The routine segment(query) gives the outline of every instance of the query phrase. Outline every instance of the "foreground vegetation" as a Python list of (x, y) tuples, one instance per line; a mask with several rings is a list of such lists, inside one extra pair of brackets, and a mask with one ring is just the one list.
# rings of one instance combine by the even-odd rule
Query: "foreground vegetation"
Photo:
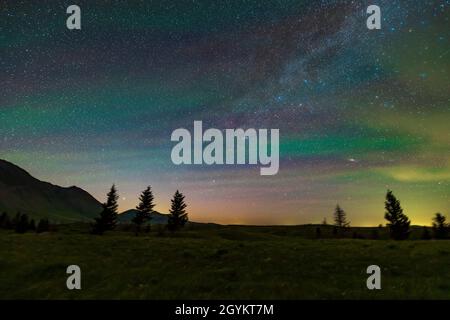
[[(317, 226), (273, 227), (257, 227), (202, 225), (191, 224), (175, 234), (153, 225), (151, 232), (136, 236), (124, 226), (99, 236), (90, 234), (90, 226), (86, 224), (65, 225), (52, 232), (16, 234), (11, 230), (0, 230), (0, 299), (424, 299), (450, 299), (450, 242), (446, 240), (416, 240), (400, 241), (386, 240), (389, 236), (388, 228), (351, 228), (346, 231), (346, 239), (335, 239), (332, 226), (321, 226), (320, 239), (317, 233)], [(369, 291), (366, 287), (366, 267), (373, 264), (380, 265), (382, 272), (382, 290)], [(79, 265), (82, 271), (82, 290), (66, 290), (66, 267), (73, 264)], [(419, 239), (423, 228), (413, 229), (410, 239)], [(379, 240), (351, 239), (355, 233), (361, 238), (371, 238), (376, 229)]]

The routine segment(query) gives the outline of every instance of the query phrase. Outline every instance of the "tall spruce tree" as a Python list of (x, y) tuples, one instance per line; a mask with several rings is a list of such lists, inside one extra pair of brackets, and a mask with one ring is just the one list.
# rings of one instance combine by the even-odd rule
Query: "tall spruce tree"
[(334, 212), (334, 216), (335, 226), (342, 228), (348, 227), (350, 226), (350, 222), (347, 222), (346, 213), (339, 205), (337, 205)]
[(409, 237), (409, 233), (410, 221), (408, 217), (404, 213), (399, 201), (393, 194), (391, 190), (388, 190), (386, 195), (385, 206), (386, 211), (385, 214), (385, 219), (389, 222), (387, 225), (390, 230), (391, 237), (396, 240), (403, 240)]
[(168, 230), (175, 231), (183, 227), (187, 223), (188, 219), (188, 215), (185, 209), (187, 206), (185, 202), (185, 196), (177, 190), (172, 200), (171, 201), (171, 205), (170, 214), (168, 218)]
[(117, 201), (119, 197), (115, 185), (113, 184), (110, 190), (107, 195), (107, 201), (101, 205), (103, 208), (99, 218), (95, 218), (95, 223), (93, 227), (93, 233), (98, 234), (102, 234), (106, 231), (114, 229), (117, 223), (118, 205)]
[(135, 217), (131, 220), (136, 226), (136, 235), (140, 234), (141, 226), (150, 221), (154, 206), (154, 199), (152, 191), (149, 185), (141, 194), (139, 198), (140, 202), (138, 206), (136, 207), (137, 211)]
[(438, 239), (446, 239), (448, 235), (449, 231), (449, 226), (446, 222), (446, 217), (440, 213), (436, 213), (434, 218), (433, 216), (433, 233), (435, 238)]

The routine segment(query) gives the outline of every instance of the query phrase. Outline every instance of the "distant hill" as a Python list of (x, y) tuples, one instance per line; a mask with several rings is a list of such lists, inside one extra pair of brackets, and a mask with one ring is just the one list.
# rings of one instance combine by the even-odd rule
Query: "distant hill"
[[(168, 214), (166, 214), (160, 213), (155, 211), (155, 212), (151, 214), (151, 217), (150, 224), (154, 225), (159, 224), (166, 225), (168, 220)], [(137, 210), (135, 209), (131, 209), (121, 213), (118, 215), (118, 219), (119, 223), (132, 223), (132, 219), (135, 217)], [(194, 226), (218, 226), (218, 224), (210, 223), (204, 223), (191, 221), (187, 221), (187, 225)]]
[(54, 222), (65, 222), (90, 220), (97, 216), (101, 210), (101, 203), (86, 191), (75, 186), (65, 188), (46, 182), (41, 181), (33, 177), (27, 172), (19, 167), (7, 161), (0, 159), (0, 212), (5, 211), (12, 215), (19, 211), (28, 214), (34, 218), (48, 218)]
[[(137, 210), (135, 209), (132, 209), (125, 211), (118, 215), (118, 221), (121, 223), (131, 223), (133, 218), (135, 217)], [(167, 224), (168, 216), (167, 214), (162, 214), (158, 212), (151, 213), (151, 217), (150, 224)]]

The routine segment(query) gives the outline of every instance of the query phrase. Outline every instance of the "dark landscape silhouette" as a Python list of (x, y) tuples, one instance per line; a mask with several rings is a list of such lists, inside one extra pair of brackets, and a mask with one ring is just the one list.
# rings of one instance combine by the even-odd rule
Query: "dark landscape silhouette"
[[(74, 186), (67, 188), (60, 187), (37, 179), (19, 167), (4, 160), (0, 160), (0, 223), (0, 227), (7, 229), (13, 229), (20, 233), (31, 231), (41, 232), (51, 230), (51, 225), (57, 225), (78, 222), (83, 222), (91, 225), (91, 233), (99, 235), (115, 229), (133, 230), (136, 236), (144, 231), (148, 233), (151, 229), (151, 225), (158, 225), (158, 231), (163, 227), (173, 232), (183, 228), (186, 224), (197, 227), (203, 223), (190, 222), (186, 210), (187, 205), (183, 194), (177, 190), (172, 200), (172, 207), (169, 214), (164, 214), (154, 211), (155, 201), (150, 185), (138, 196), (139, 202), (138, 207), (125, 211), (121, 215), (118, 211), (118, 190), (114, 184), (108, 193), (106, 202), (102, 204), (84, 190)], [(321, 225), (304, 225), (304, 229), (314, 226), (314, 238), (329, 238), (380, 239), (380, 233), (384, 234), (388, 233), (390, 238), (397, 240), (406, 240), (414, 230), (414, 239), (448, 239), (450, 226), (446, 221), (445, 215), (437, 212), (432, 219), (432, 227), (424, 226), (410, 226), (411, 221), (404, 213), (399, 201), (390, 189), (386, 193), (384, 217), (387, 221), (386, 227), (381, 226), (369, 228), (351, 227), (344, 209), (338, 203), (333, 214), (334, 225), (329, 226), (325, 217)], [(206, 226), (218, 226), (212, 222)], [(309, 232), (305, 232), (305, 236), (310, 237)]]
[[(262, 226), (240, 225), (189, 222), (189, 202), (179, 190), (175, 190), (168, 215), (153, 211), (158, 199), (154, 198), (151, 186), (146, 187), (137, 197), (137, 207), (119, 214), (117, 202), (120, 191), (115, 185), (110, 187), (103, 204), (78, 187), (62, 188), (36, 179), (20, 168), (6, 161), (0, 161), (0, 238), (0, 256), (8, 256), (8, 261), (0, 260), (4, 277), (0, 277), (0, 298), (32, 299), (45, 297), (49, 299), (188, 299), (310, 299), (314, 298), (347, 299), (448, 299), (448, 286), (444, 285), (449, 276), (450, 253), (448, 246), (449, 228), (445, 215), (437, 212), (432, 219), (432, 226), (414, 226), (403, 210), (400, 202), (389, 189), (386, 194), (384, 217), (388, 223), (384, 226), (364, 227), (352, 226), (343, 207), (337, 203), (333, 213), (333, 224), (328, 224), (326, 217), (321, 224)], [(83, 283), (84, 289), (76, 294), (63, 288), (65, 266), (78, 263), (87, 275)], [(390, 284), (378, 292), (367, 291), (364, 286), (366, 267), (373, 264), (381, 265), (384, 281)], [(431, 279), (434, 270), (442, 271)]]

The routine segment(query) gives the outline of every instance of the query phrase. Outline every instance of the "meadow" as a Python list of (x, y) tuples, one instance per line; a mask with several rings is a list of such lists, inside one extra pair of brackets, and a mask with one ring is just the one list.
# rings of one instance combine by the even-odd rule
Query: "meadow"
[[(150, 232), (136, 236), (125, 227), (99, 236), (88, 234), (89, 225), (81, 224), (59, 226), (54, 232), (17, 234), (11, 231), (0, 230), (0, 299), (450, 299), (450, 240), (417, 240), (420, 229), (413, 231), (412, 240), (400, 241), (387, 240), (386, 228), (352, 228), (346, 238), (333, 238), (332, 227), (321, 227), (321, 235), (317, 235), (317, 226), (267, 227), (192, 225), (177, 233), (169, 233), (155, 226)], [(382, 272), (382, 290), (368, 290), (366, 286), (366, 267), (373, 264), (380, 265)], [(82, 274), (82, 289), (70, 291), (66, 287), (66, 267), (73, 264), (80, 266)], [(364, 239), (374, 234), (376, 229), (378, 240)]]

